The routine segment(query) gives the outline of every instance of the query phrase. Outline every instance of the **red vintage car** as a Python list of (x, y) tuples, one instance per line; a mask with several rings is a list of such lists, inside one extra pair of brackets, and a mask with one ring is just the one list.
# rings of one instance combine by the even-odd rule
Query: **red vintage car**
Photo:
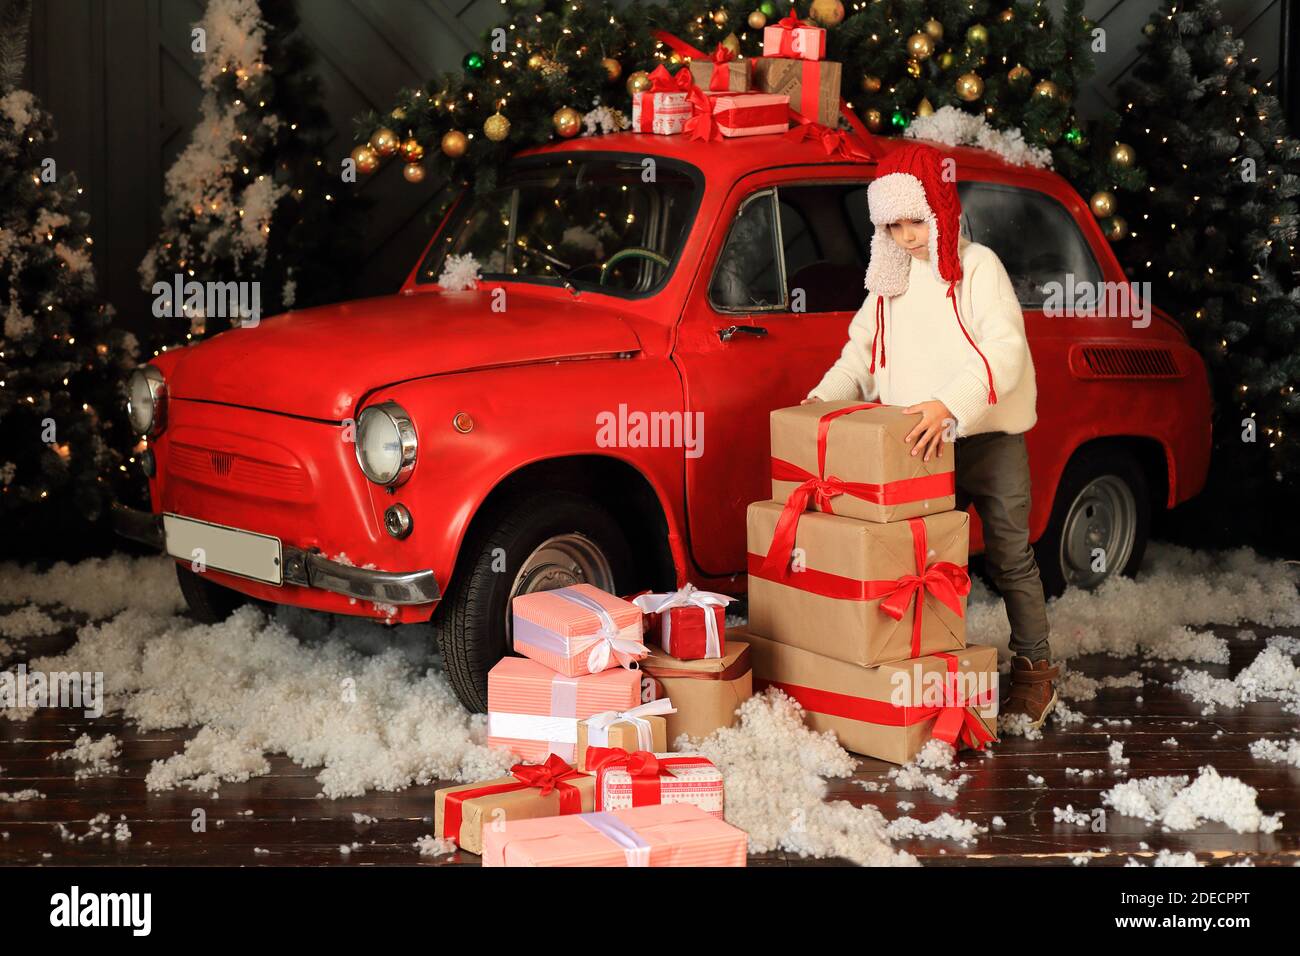
[[(176, 555), (181, 586), (195, 616), (214, 621), (248, 598), (431, 627), (462, 702), (484, 711), (487, 672), (510, 648), (510, 598), (583, 580), (618, 593), (684, 584), (744, 594), (746, 504), (769, 496), (768, 412), (799, 401), (838, 354), (860, 304), (871, 230), (865, 199), (874, 164), (829, 157), (819, 143), (766, 136), (699, 143), (680, 137), (625, 133), (581, 138), (521, 153), (493, 191), (456, 200), (398, 294), (284, 314), (160, 356), (130, 380), (131, 415), (150, 446), (145, 458), (154, 514), (120, 512), (120, 530)], [(956, 159), (964, 207), (963, 232), (997, 251), (1020, 294), (1037, 374), (1040, 420), (1028, 437), (1034, 486), (1032, 530), (1048, 590), (1094, 585), (1108, 573), (1133, 573), (1142, 557), (1153, 507), (1174, 506), (1202, 488), (1210, 449), (1210, 402), (1205, 369), (1176, 324), (1156, 309), (1148, 322), (1097, 314), (1046, 315), (1043, 306), (1055, 284), (1127, 281), (1085, 202), (1052, 171), (1011, 166), (983, 150), (939, 147)], [(437, 284), (448, 255), (474, 255), (484, 276), (475, 291), (448, 291)], [(864, 145), (877, 159), (898, 143), (878, 138)]]

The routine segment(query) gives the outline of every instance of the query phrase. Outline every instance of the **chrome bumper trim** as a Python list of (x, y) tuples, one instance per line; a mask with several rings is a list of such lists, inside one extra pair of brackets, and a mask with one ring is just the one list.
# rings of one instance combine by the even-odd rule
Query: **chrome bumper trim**
[[(359, 599), (394, 605), (413, 605), (430, 603), (440, 599), (441, 595), (434, 571), (390, 572), (354, 567), (329, 560), (320, 553), (284, 545), (282, 549), (284, 583), (330, 591)], [(161, 516), (114, 504), (112, 511), (113, 528), (119, 535), (165, 551)]]

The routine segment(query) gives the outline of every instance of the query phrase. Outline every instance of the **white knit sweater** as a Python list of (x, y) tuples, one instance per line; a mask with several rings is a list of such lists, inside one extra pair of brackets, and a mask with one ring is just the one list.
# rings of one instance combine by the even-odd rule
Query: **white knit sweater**
[(991, 369), (997, 404), (988, 404), (988, 381), (984, 361), (964, 335), (947, 296), (947, 285), (936, 278), (926, 260), (912, 259), (906, 292), (884, 299), (884, 362), (878, 349), (875, 375), (870, 372), (872, 344), (876, 331), (876, 293), (870, 293), (849, 325), (849, 338), (840, 356), (808, 396), (825, 400), (856, 399), (906, 407), (936, 398), (944, 403), (957, 419), (957, 437), (986, 432), (1023, 433), (1036, 422), (1036, 383), (1020, 305), (1002, 262), (990, 248), (963, 238), (960, 247), (963, 276), (956, 289), (961, 319)]

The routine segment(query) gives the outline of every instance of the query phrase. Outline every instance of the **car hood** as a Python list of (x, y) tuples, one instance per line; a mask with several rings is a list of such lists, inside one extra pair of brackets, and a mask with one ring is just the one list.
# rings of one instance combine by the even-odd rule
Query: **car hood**
[(168, 394), (173, 398), (212, 401), (337, 422), (353, 415), (358, 401), (372, 389), (422, 377), (473, 369), (634, 352), (641, 348), (634, 332), (611, 305), (588, 298), (558, 297), (510, 286), (503, 311), (493, 311), (493, 290), (402, 294), (292, 312), (264, 320), (255, 327), (231, 329), (173, 355), (167, 375)]

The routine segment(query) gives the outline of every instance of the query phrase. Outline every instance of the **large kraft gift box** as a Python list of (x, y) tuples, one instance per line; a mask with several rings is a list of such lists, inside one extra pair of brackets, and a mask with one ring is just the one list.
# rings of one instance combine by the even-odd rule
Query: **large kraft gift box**
[(729, 50), (719, 43), (714, 52), (708, 59), (694, 60), (689, 65), (690, 74), (695, 85), (706, 91), (719, 92), (724, 91), (741, 92), (750, 91), (750, 61), (738, 58)]
[(530, 761), (542, 762), (553, 752), (570, 763), (575, 757), (578, 720), (609, 710), (626, 711), (640, 703), (641, 673), (618, 667), (595, 674), (569, 677), (555, 672), (535, 661), (519, 657), (505, 657), (491, 669), (488, 676), (488, 745), (507, 749)]
[(749, 628), (765, 637), (861, 666), (872, 666), (965, 646), (965, 607), (970, 588), (968, 571), (969, 517), (966, 512), (950, 512), (883, 524), (817, 513), (801, 513), (792, 545), (772, 545), (785, 509), (779, 501), (752, 503), (747, 511)]
[(800, 703), (806, 711), (806, 723), (817, 731), (832, 731), (847, 750), (899, 764), (910, 762), (932, 736), (964, 749), (980, 749), (996, 738), (998, 707), (997, 649), (991, 646), (969, 645), (958, 651), (865, 668), (757, 636), (751, 632), (732, 632), (751, 644), (757, 688), (777, 687)]
[(913, 456), (905, 438), (920, 420), (920, 415), (905, 415), (900, 407), (852, 401), (834, 401), (774, 410), (770, 415), (772, 498), (795, 505), (876, 522), (889, 522), (952, 510), (956, 504), (952, 446), (945, 448), (944, 454), (925, 463), (923, 455)]
[(596, 777), (581, 772), (553, 755), (543, 764), (519, 764), (512, 768), (512, 776), (440, 789), (435, 793), (435, 836), (452, 839), (461, 848), (471, 853), (482, 854), (482, 827), (497, 821), (525, 819), (588, 812), (595, 810)]
[(642, 691), (651, 699), (670, 698), (677, 712), (666, 716), (668, 739), (670, 745), (683, 733), (699, 740), (719, 728), (733, 726), (739, 706), (752, 695), (752, 678), (748, 645), (727, 639), (724, 657), (716, 659), (678, 660), (651, 643), (649, 655), (640, 662), (641, 671), (647, 682)]
[(532, 592), (515, 597), (512, 603), (512, 638), (515, 651), (567, 676), (579, 676), (622, 665), (627, 667), (647, 653), (642, 638), (643, 630), (642, 611), (637, 605), (587, 584), (577, 584), (556, 589)]
[(765, 56), (754, 59), (753, 74), (754, 88), (764, 92), (788, 95), (790, 107), (804, 118), (834, 129), (838, 124), (840, 108), (842, 65), (833, 61), (779, 58)]
[(572, 866), (636, 867), (746, 867), (747, 834), (692, 804), (667, 804), (636, 807), (617, 811), (504, 822), (503, 826), (486, 828), (482, 864), (490, 867), (513, 866), (542, 867)]

